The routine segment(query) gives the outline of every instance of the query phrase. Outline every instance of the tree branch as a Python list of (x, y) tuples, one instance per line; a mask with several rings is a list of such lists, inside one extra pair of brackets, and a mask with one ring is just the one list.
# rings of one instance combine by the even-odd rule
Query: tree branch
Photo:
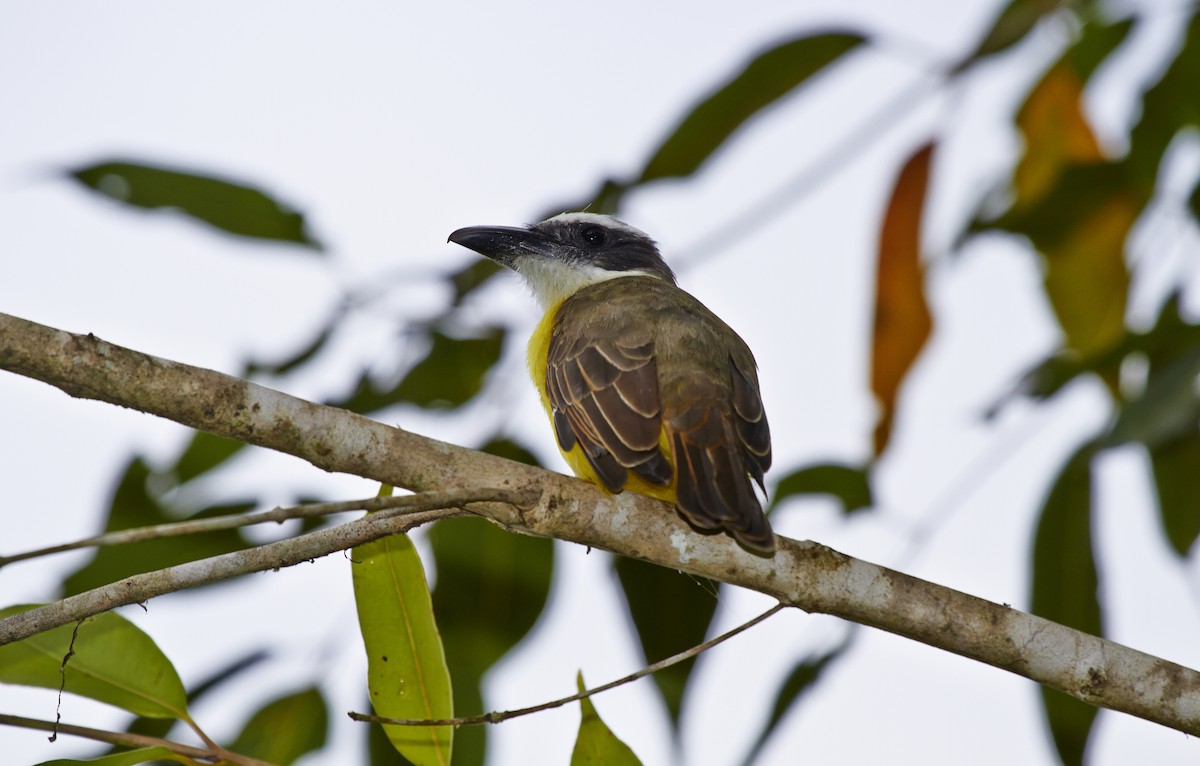
[[(74, 396), (101, 400), (155, 414), (195, 428), (297, 456), (325, 470), (345, 472), (421, 492), (448, 487), (482, 486), (527, 493), (539, 499), (526, 511), (506, 503), (477, 503), (472, 510), (514, 531), (572, 541), (759, 591), (805, 611), (829, 614), (901, 635), (1029, 678), (1094, 705), (1121, 711), (1200, 737), (1200, 673), (1171, 662), (1002, 606), (847, 556), (819, 544), (779, 538), (776, 556), (766, 560), (744, 551), (725, 536), (701, 536), (686, 526), (666, 503), (629, 493), (612, 497), (590, 484), (540, 469), (415, 435), (346, 411), (307, 402), (243, 380), (124, 349), (88, 335), (75, 335), (0, 314), (0, 367), (53, 385)], [(330, 534), (373, 520), (369, 518), (311, 535)], [(266, 557), (262, 569), (285, 565)], [(107, 587), (133, 587), (137, 577)], [(71, 598), (86, 604), (92, 591)], [(39, 630), (67, 622), (49, 620)], [(207, 567), (205, 561), (182, 566)]]
[(123, 747), (138, 748), (161, 747), (183, 756), (194, 759), (221, 761), (242, 766), (273, 766), (266, 762), (222, 749), (203, 748), (195, 747), (160, 738), (129, 732), (117, 732), (5, 714), (0, 714), (0, 725), (4, 725), (67, 734)]
[(126, 529), (93, 536), (58, 545), (7, 555), (0, 555), (0, 568), (15, 563), (58, 553), (93, 547), (119, 546), (139, 542), (208, 533), (273, 522), (278, 524), (290, 520), (357, 511), (381, 511), (391, 509), (410, 509), (415, 505), (427, 510), (483, 500), (497, 500), (494, 490), (481, 497), (479, 492), (468, 493), (467, 498), (441, 506), (428, 506), (428, 495), (416, 496), (389, 496), (347, 501), (315, 503), (289, 507), (276, 507), (267, 511), (226, 515)]
[(403, 498), (413, 501), (405, 507), (382, 511), (352, 522), (244, 550), (222, 554), (134, 576), (0, 619), (0, 646), (121, 606), (144, 602), (153, 597), (250, 573), (290, 566), (406, 531), (425, 522), (468, 513), (457, 506), (485, 499), (495, 504), (496, 499), (516, 505), (534, 501), (536, 497), (509, 489), (470, 489), (424, 493)]

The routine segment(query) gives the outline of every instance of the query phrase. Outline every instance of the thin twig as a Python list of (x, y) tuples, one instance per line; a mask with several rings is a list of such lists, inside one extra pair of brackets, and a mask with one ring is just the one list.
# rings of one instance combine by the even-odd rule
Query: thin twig
[[(271, 510), (253, 513), (221, 516), (206, 519), (174, 522), (102, 534), (62, 544), (6, 556), (0, 556), (0, 567), (16, 562), (77, 549), (118, 545), (233, 529), (268, 522), (282, 523), (287, 520), (358, 511), (371, 512), (415, 507), (419, 510), (426, 508), (421, 495), (405, 495), (392, 497), (375, 497), (358, 500), (309, 504), (290, 507), (277, 507)], [(397, 514), (385, 514), (386, 519)]]
[(287, 567), (408, 530), (423, 523), (473, 512), (464, 508), (469, 504), (492, 502), (525, 509), (541, 495), (538, 488), (475, 488), (427, 492), (405, 497), (412, 505), (404, 508), (381, 511), (347, 523), (251, 548), (218, 555), (134, 576), (0, 619), (0, 646), (120, 606), (142, 602), (157, 596), (250, 573)]
[(346, 714), (353, 720), (361, 722), (409, 726), (455, 726), (500, 723), (507, 720), (562, 706), (629, 683), (692, 658), (758, 624), (785, 608), (785, 604), (779, 603), (767, 611), (719, 636), (611, 682), (573, 695), (530, 707), (507, 711), (496, 711), (474, 716), (445, 719), (395, 719), (353, 712)]
[(271, 766), (271, 764), (251, 757), (230, 752), (221, 748), (214, 749), (200, 748), (152, 736), (127, 732), (116, 732), (17, 716), (6, 714), (0, 714), (0, 724), (36, 730), (55, 731), (118, 746), (135, 748), (160, 747), (186, 757), (217, 762), (222, 760), (244, 766)]

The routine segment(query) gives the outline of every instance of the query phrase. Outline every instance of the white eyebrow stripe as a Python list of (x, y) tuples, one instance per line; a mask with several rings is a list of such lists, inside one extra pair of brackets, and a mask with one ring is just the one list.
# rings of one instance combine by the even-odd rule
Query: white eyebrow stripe
[(580, 212), (567, 212), (548, 219), (541, 223), (558, 222), (566, 224), (574, 222), (588, 223), (623, 232), (630, 235), (650, 240), (649, 236), (644, 232), (617, 219), (610, 216), (592, 213)]

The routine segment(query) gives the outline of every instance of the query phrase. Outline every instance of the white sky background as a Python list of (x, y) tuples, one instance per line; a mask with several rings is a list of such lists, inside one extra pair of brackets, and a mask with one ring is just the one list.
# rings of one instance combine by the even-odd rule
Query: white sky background
[[(738, 329), (757, 353), (776, 444), (775, 479), (813, 460), (866, 458), (873, 421), (866, 368), (872, 258), (882, 206), (901, 161), (936, 125), (950, 126), (936, 166), (926, 249), (940, 257), (981, 189), (1020, 149), (1005, 124), (1038, 67), (1054, 55), (1052, 30), (977, 73), (956, 99), (928, 98), (786, 212), (701, 264), (689, 265), (686, 254), (715, 229), (813, 162), (915, 77), (924, 63), (962, 54), (996, 10), (994, 2), (832, 2), (797, 4), (521, 4), (4, 2), (0, 9), (0, 311), (185, 362), (234, 373), (248, 354), (276, 360), (309, 340), (341, 292), (398, 273), (394, 299), (360, 320), (315, 373), (280, 383), (289, 393), (318, 398), (340, 394), (363, 365), (392, 370), (396, 321), (429, 314), (445, 300), (434, 276), (475, 256), (443, 242), (460, 225), (523, 223), (553, 204), (582, 199), (604, 175), (631, 175), (686, 108), (763, 46), (823, 22), (846, 22), (884, 38), (887, 50), (862, 56), (747, 128), (692, 183), (662, 183), (634, 195), (622, 217), (656, 237), (686, 287)], [(879, 512), (845, 521), (823, 500), (787, 506), (775, 528), (993, 601), (1028, 605), (1027, 558), (1036, 510), (1064, 455), (1105, 421), (1103, 396), (1084, 383), (1044, 408), (1017, 403), (990, 426), (979, 415), (1056, 341), (1031, 257), (995, 238), (933, 268), (934, 339), (906, 390), (893, 448), (878, 474)], [(863, 629), (853, 652), (777, 730), (763, 763), (1054, 763), (1032, 682), (903, 639)], [(344, 558), (334, 555), (308, 565), (121, 610), (156, 638), (190, 685), (242, 650), (280, 646), (275, 658), (198, 705), (194, 715), (219, 740), (267, 698), (316, 682), (326, 690), (334, 728), (330, 747), (304, 765), (354, 763), (361, 738), (341, 713), (365, 708), (365, 670)], [(173, 455), (188, 436), (180, 426), (107, 405), (73, 400), (41, 383), (0, 374), (0, 472), (4, 552), (28, 549), (95, 533), (118, 471), (132, 454)], [(1111, 638), (1193, 667), (1200, 665), (1197, 571), (1176, 565), (1158, 531), (1142, 456), (1134, 450), (1106, 456), (1100, 482), (1100, 553)], [(639, 667), (606, 558), (563, 543), (551, 606), (526, 643), (489, 677), (488, 708), (507, 709), (570, 694), (579, 667), (593, 686)], [(233, 240), (171, 216), (126, 213), (55, 178), (56, 170), (114, 157), (164, 163), (251, 181), (303, 210), (331, 252), (324, 263), (295, 249)], [(701, 659), (682, 736), (686, 764), (736, 764), (756, 733), (779, 683), (797, 659), (835, 643), (845, 631), (838, 619), (785, 614)], [(473, 411), (486, 427), (397, 409), (396, 424), (438, 438), (475, 445), (498, 423), (553, 462), (553, 441), (522, 370), (523, 345), (513, 340), (500, 378)], [(1178, 32), (1162, 13), (1099, 78), (1088, 102), (1102, 138), (1119, 150), (1136, 94)], [(370, 482), (322, 473), (291, 458), (257, 453), (230, 466), (209, 490), (218, 499), (255, 491), (286, 501), (295, 489), (340, 498), (372, 495)], [(1200, 744), (1153, 724), (1102, 712), (1091, 750), (1096, 764), (1197, 762)], [(579, 717), (574, 706), (492, 728), (492, 764), (566, 763)], [(648, 765), (669, 762), (668, 728), (651, 681), (600, 696), (599, 713)], [(87, 557), (72, 555), (0, 571), (0, 605), (48, 598), (57, 579)], [(0, 754), (12, 765), (93, 752), (92, 743), (0, 727)], [(479, 318), (516, 317), (528, 328), (536, 311), (515, 280), (497, 280), (471, 304)], [(53, 719), (54, 693), (2, 686), (0, 711)], [(724, 592), (716, 629), (727, 629), (770, 606), (755, 594)], [(119, 727), (126, 714), (67, 697), (64, 722)], [(1133, 311), (1151, 312), (1160, 294), (1151, 280)], [(493, 404), (516, 400), (503, 420)], [(1195, 177), (1195, 150), (1180, 160)], [(1185, 267), (1177, 257), (1159, 275)]]

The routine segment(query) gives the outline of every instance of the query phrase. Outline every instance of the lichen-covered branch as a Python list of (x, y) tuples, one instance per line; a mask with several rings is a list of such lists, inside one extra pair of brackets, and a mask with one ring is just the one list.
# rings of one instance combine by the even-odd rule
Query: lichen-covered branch
[[(477, 503), (471, 509), (514, 531), (572, 541), (755, 590), (803, 610), (834, 615), (901, 635), (1023, 676), (1096, 705), (1124, 712), (1200, 737), (1200, 672), (1030, 615), (844, 555), (817, 543), (780, 538), (776, 555), (768, 560), (746, 552), (724, 536), (702, 536), (692, 531), (664, 503), (628, 493), (613, 497), (579, 480), (412, 434), (346, 411), (307, 402), (237, 378), (134, 352), (86, 335), (75, 335), (0, 314), (0, 368), (49, 383), (76, 397), (96, 399), (147, 412), (196, 428), (300, 457), (325, 470), (350, 473), (420, 492), (469, 487), (490, 487), (536, 498), (527, 507), (506, 503)], [(137, 577), (113, 585), (137, 585)]]

